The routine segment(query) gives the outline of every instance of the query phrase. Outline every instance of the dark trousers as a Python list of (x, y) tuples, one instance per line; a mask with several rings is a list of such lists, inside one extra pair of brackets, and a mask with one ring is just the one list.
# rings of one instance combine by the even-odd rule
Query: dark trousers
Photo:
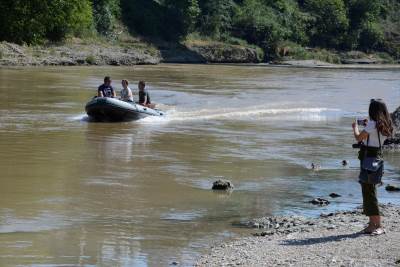
[(376, 185), (372, 184), (363, 183), (361, 182), (363, 201), (363, 209), (366, 216), (375, 216), (380, 215), (379, 212), (378, 202), (377, 198)]

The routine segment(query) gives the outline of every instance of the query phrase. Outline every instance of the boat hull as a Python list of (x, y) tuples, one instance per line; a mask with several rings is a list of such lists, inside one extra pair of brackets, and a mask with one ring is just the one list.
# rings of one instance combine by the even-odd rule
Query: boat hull
[(138, 120), (148, 116), (164, 116), (164, 113), (158, 110), (152, 109), (133, 103), (127, 102), (112, 98), (97, 97), (93, 99), (86, 104), (85, 109), (87, 114), (91, 119), (95, 121), (106, 122), (114, 122), (127, 121)]

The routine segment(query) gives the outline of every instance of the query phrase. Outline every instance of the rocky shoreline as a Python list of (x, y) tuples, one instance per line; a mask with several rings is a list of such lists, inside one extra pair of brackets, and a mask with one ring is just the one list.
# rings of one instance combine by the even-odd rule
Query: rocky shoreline
[(383, 221), (387, 234), (376, 236), (363, 235), (359, 233), (365, 226), (368, 220), (360, 208), (354, 210), (327, 214), (322, 214), (317, 218), (308, 218), (296, 216), (278, 216), (261, 218), (242, 223), (241, 226), (254, 229), (253, 236), (241, 238), (213, 247), (210, 252), (199, 259), (195, 266), (400, 266), (400, 252), (398, 248), (400, 239), (400, 229), (398, 225), (400, 218), (400, 207), (392, 204), (381, 205), (381, 212), (383, 216)]
[(59, 45), (35, 46), (23, 46), (6, 42), (0, 42), (0, 66), (65, 66), (88, 65), (111, 65), (116, 66), (123, 65), (127, 66), (145, 64), (159, 64), (161, 59), (159, 52), (155, 49), (147, 46), (141, 43), (135, 43), (128, 46), (103, 44), (87, 44), (78, 42), (74, 43)]
[(151, 44), (140, 41), (133, 41), (126, 43), (121, 42), (114, 44), (101, 42), (97, 42), (86, 43), (80, 40), (58, 45), (56, 44), (38, 46), (23, 46), (6, 42), (0, 42), (0, 66), (75, 66), (79, 65), (116, 66), (129, 66), (147, 64), (172, 63), (260, 63), (264, 54), (258, 49), (246, 46), (217, 43), (192, 44), (188, 45), (164, 43), (159, 43)]
[[(21, 45), (5, 42), (0, 42), (0, 66), (86, 66), (90, 65), (105, 66), (129, 66), (147, 64), (172, 63), (195, 63), (199, 64), (210, 63), (241, 64), (254, 64), (263, 62), (264, 54), (261, 49), (250, 45), (229, 44), (220, 42), (204, 41), (194, 41), (177, 44), (157, 41), (152, 43), (133, 38), (124, 42), (87, 41), (79, 39), (69, 40), (62, 44), (50, 44), (39, 46), (31, 46)], [(299, 60), (288, 58), (283, 58), (277, 61), (269, 62), (268, 65), (275, 66), (314, 68), (396, 68), (400, 68), (400, 64), (389, 64), (385, 61), (372, 59), (366, 55), (358, 58), (346, 60), (347, 56), (343, 58), (342, 64), (334, 64), (318, 60)]]

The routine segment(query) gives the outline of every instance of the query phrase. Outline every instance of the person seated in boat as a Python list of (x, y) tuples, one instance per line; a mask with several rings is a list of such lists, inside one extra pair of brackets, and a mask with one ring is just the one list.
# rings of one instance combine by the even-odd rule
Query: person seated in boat
[(138, 104), (154, 109), (155, 108), (155, 104), (152, 104), (151, 101), (150, 96), (147, 90), (145, 90), (146, 85), (144, 81), (140, 81), (138, 84), (139, 94), (139, 100)]
[(121, 83), (123, 88), (120, 93), (121, 97), (120, 99), (123, 101), (129, 102), (133, 102), (133, 97), (132, 90), (128, 87), (129, 83), (128, 80), (124, 79), (123, 79)]
[(107, 75), (104, 79), (104, 83), (98, 87), (98, 97), (104, 97), (115, 98), (116, 96), (116, 94), (112, 86), (111, 87), (111, 82), (112, 82), (110, 77), (108, 76)]

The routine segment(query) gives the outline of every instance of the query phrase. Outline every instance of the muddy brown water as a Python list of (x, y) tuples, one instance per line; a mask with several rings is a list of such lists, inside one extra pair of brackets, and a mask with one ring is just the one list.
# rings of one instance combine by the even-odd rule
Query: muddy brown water
[[(358, 162), (351, 146), (353, 139), (350, 125), (354, 118), (366, 116), (370, 97), (386, 98), (391, 111), (400, 105), (400, 70), (339, 70), (282, 68), (261, 66), (185, 65), (160, 65), (123, 68), (112, 67), (32, 68), (0, 69), (0, 266), (164, 266), (176, 262), (182, 265), (191, 265), (200, 254), (219, 241), (244, 233), (231, 225), (243, 219), (273, 214), (301, 214), (313, 216), (321, 212), (349, 208), (360, 204), (361, 198), (356, 178)], [(133, 89), (137, 80), (146, 80), (153, 99), (168, 115), (164, 118), (147, 118), (141, 121), (122, 123), (89, 123), (84, 112), (84, 105), (93, 96), (104, 75), (111, 75), (119, 91), (121, 78), (129, 78)], [(400, 152), (387, 152), (386, 183), (400, 184)], [(215, 193), (210, 190), (212, 182), (222, 177), (232, 181), (236, 188), (231, 194)], [(316, 196), (326, 197), (333, 192), (340, 193), (343, 197), (333, 200), (329, 207), (313, 208), (307, 201)], [(380, 187), (379, 192), (382, 202), (399, 202), (399, 194), (389, 194)], [(311, 161), (320, 164), (322, 169), (317, 172), (310, 170)], [(345, 168), (340, 165), (343, 159), (349, 160), (350, 166)]]

